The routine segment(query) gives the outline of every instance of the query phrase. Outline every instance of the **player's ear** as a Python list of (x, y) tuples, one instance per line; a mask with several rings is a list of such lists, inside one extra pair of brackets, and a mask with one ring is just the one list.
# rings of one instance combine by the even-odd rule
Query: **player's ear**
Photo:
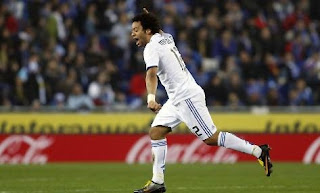
[(146, 34), (151, 35), (151, 29), (146, 29)]

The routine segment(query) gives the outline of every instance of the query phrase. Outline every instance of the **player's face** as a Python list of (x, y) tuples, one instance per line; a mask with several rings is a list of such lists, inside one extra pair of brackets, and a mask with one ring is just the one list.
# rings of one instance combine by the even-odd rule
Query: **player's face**
[(132, 30), (131, 34), (132, 38), (136, 41), (136, 45), (139, 47), (144, 46), (148, 43), (147, 40), (147, 36), (146, 32), (143, 28), (140, 22), (133, 22), (132, 25)]

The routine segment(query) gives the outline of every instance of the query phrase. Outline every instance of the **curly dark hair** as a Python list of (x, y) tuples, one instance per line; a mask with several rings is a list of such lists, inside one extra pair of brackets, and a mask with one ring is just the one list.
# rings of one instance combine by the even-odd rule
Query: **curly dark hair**
[(154, 14), (150, 13), (143, 13), (136, 15), (132, 20), (132, 22), (140, 22), (144, 30), (150, 29), (152, 34), (159, 33), (161, 28), (160, 23), (158, 19)]

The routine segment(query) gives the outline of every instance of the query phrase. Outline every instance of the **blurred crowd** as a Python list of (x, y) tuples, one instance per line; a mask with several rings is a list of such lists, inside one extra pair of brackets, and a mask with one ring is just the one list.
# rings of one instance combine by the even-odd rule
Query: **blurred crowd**
[[(196, 0), (48, 0), (3, 0), (0, 4), (0, 106), (30, 106), (35, 109), (45, 106), (51, 106), (60, 109), (89, 110), (99, 106), (108, 109), (116, 108), (135, 109), (145, 104), (146, 89), (144, 80), (145, 74), (145, 66), (142, 56), (142, 49), (137, 48), (130, 36), (131, 28), (131, 17), (142, 11), (142, 7), (146, 7), (161, 18), (162, 30), (172, 34), (189, 70), (194, 76), (197, 82), (204, 88), (208, 105), (237, 107), (244, 106), (297, 106), (320, 105), (320, 9), (319, 2), (310, 0)], [(167, 97), (164, 90), (160, 85), (157, 96), (159, 101), (163, 103)]]

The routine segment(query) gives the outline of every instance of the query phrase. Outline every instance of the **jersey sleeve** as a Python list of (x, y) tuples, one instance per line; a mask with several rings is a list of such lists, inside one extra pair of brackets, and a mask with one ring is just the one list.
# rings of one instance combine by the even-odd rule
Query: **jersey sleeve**
[(144, 60), (146, 64), (146, 70), (147, 70), (152, 67), (158, 67), (159, 63), (159, 55), (156, 49), (156, 48), (151, 45), (147, 45), (144, 50), (143, 57), (144, 55)]

